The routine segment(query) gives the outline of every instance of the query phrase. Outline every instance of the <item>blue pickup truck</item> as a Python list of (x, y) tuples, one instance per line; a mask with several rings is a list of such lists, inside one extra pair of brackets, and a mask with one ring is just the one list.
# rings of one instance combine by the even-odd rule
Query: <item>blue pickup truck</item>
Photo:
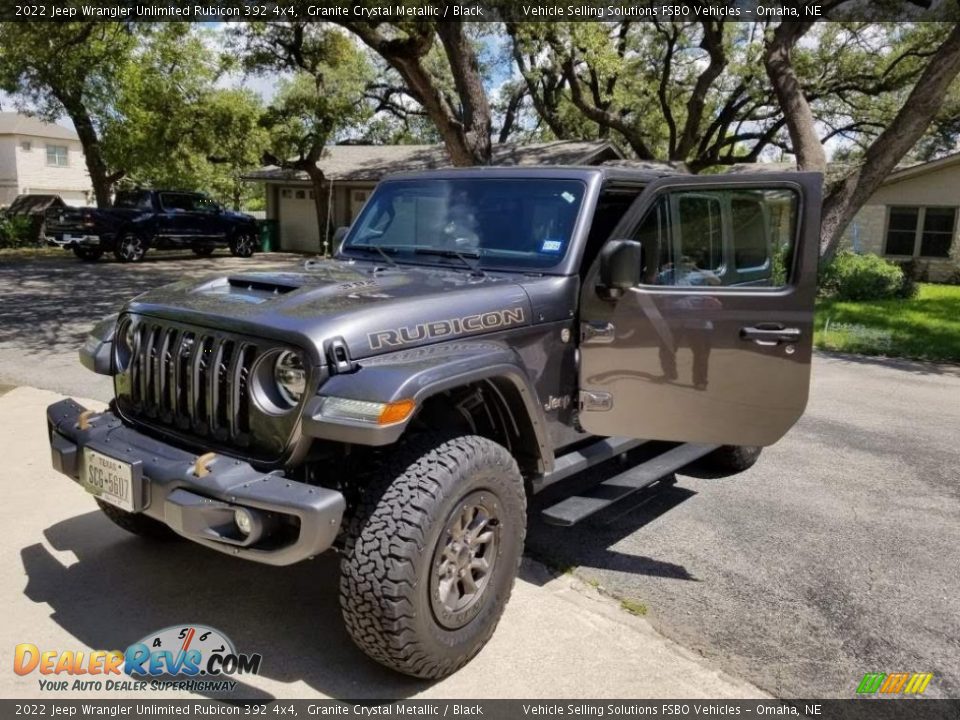
[(96, 261), (108, 250), (121, 262), (140, 262), (150, 248), (163, 249), (190, 248), (198, 256), (209, 256), (219, 246), (227, 246), (234, 256), (250, 257), (258, 247), (258, 236), (255, 218), (245, 214), (229, 211), (205, 195), (192, 192), (138, 189), (118, 192), (112, 207), (104, 209), (90, 208), (53, 208), (46, 213), (46, 237), (48, 244), (70, 250), (83, 261)]

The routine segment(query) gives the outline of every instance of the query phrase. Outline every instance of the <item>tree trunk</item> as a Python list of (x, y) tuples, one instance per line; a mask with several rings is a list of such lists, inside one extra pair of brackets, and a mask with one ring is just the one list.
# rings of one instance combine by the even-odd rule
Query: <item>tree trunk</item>
[[(420, 104), (437, 129), (453, 164), (459, 166), (482, 165), (489, 164), (491, 149), (490, 134), (492, 122), (490, 109), (483, 85), (476, 54), (463, 30), (463, 23), (451, 21), (440, 23), (438, 28), (420, 28), (407, 39), (400, 40), (388, 38), (379, 31), (376, 23), (363, 23), (340, 21), (341, 26), (357, 35), (363, 42), (378, 54), (401, 75), (411, 96)], [(462, 116), (447, 100), (441, 82), (424, 64), (424, 59), (434, 43), (434, 32), (439, 34), (455, 80)]]
[(957, 24), (929, 61), (903, 106), (889, 125), (868, 148), (859, 168), (831, 188), (823, 204), (821, 227), (821, 257), (826, 260), (835, 254), (846, 227), (859, 210), (906, 154), (920, 139), (940, 110), (951, 84), (960, 72), (960, 24)]
[(315, 209), (317, 218), (319, 234), (319, 241), (322, 255), (327, 256), (329, 237), (328, 227), (327, 198), (328, 189), (324, 185), (324, 173), (314, 162), (302, 167), (310, 178), (312, 190), (314, 194)]
[(74, 125), (84, 151), (85, 160), (94, 192), (97, 207), (102, 208), (110, 207), (111, 202), (111, 191), (114, 180), (109, 173), (102, 155), (99, 137), (88, 112), (81, 102), (77, 101), (65, 102), (61, 97), (61, 101)]
[(776, 29), (767, 43), (764, 56), (765, 68), (782, 111), (787, 120), (788, 130), (799, 170), (824, 172), (826, 168), (826, 156), (824, 148), (817, 134), (814, 116), (792, 64), (791, 52), (795, 44), (813, 25), (809, 22), (783, 22)]
[(469, 164), (489, 164), (491, 157), (491, 138), (492, 126), (491, 111), (484, 86), (478, 59), (470, 40), (466, 35), (463, 23), (442, 22), (437, 24), (437, 31), (450, 65), (461, 108), (461, 117), (463, 141), (474, 161)]

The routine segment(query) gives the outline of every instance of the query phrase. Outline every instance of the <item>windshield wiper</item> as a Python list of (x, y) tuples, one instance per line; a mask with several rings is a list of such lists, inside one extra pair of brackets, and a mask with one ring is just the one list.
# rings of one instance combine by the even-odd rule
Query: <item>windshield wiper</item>
[(390, 266), (398, 267), (398, 265), (388, 254), (385, 248), (375, 244), (368, 245), (352, 245), (347, 249), (358, 250), (364, 252), (371, 252), (375, 251), (379, 253)]
[(477, 252), (463, 253), (455, 250), (423, 247), (419, 247), (413, 250), (415, 254), (428, 255), (432, 255), (449, 258), (457, 258), (473, 272), (476, 276), (483, 276), (484, 272), (477, 261), (475, 264), (466, 258), (470, 258), (479, 259), (481, 255)]

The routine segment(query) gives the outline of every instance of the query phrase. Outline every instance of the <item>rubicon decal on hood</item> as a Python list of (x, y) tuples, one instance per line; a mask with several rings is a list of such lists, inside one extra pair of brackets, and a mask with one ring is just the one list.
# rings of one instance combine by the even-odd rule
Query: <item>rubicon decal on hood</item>
[(368, 342), (371, 349), (376, 350), (386, 347), (397, 347), (425, 340), (441, 338), (471, 333), (488, 332), (493, 330), (524, 323), (524, 309), (518, 308), (482, 313), (456, 318), (379, 331), (368, 334)]

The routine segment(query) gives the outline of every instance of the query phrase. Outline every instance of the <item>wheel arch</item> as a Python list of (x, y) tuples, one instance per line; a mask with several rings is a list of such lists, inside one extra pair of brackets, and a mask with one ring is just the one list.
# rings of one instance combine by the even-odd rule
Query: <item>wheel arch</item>
[(404, 422), (386, 426), (357, 423), (331, 422), (320, 415), (321, 396), (308, 402), (304, 414), (304, 433), (315, 438), (365, 445), (383, 446), (398, 442), (409, 430), (438, 428), (460, 420), (467, 424), (472, 433), (483, 434), (506, 445), (514, 455), (525, 474), (545, 473), (552, 469), (554, 458), (541, 405), (534, 387), (510, 348), (503, 347), (494, 352), (480, 351), (470, 356), (428, 364), (410, 362), (408, 358), (397, 358), (397, 363), (386, 360), (364, 366), (352, 373), (332, 376), (320, 389), (321, 395), (385, 403), (412, 398), (416, 404), (416, 411)]

